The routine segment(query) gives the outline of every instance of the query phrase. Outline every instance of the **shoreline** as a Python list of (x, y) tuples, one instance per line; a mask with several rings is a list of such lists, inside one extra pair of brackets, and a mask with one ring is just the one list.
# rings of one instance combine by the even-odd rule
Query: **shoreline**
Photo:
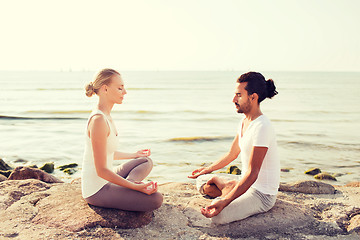
[[(307, 169), (281, 168), (280, 181), (282, 183), (300, 181), (309, 181), (314, 180), (324, 182), (330, 184), (345, 185), (348, 183), (360, 181), (360, 178), (354, 173), (337, 173), (330, 173), (323, 169), (316, 168)], [(20, 159), (15, 163), (8, 164), (0, 157), (0, 174), (8, 177), (14, 168), (24, 166), (38, 168), (43, 170), (64, 182), (68, 182), (69, 183), (75, 179), (81, 177), (81, 166), (74, 162), (63, 165), (59, 165), (53, 162), (45, 162), (38, 166), (36, 165), (29, 165), (26, 160)], [(161, 174), (163, 170), (154, 169), (147, 178), (150, 181), (155, 181), (159, 183), (176, 182), (194, 183), (194, 180), (187, 178), (188, 174), (193, 170), (198, 167), (206, 165), (204, 162), (203, 164), (189, 168), (189, 171), (184, 173), (182, 178), (172, 179)], [(230, 173), (230, 167), (237, 165), (229, 165), (228, 167), (214, 172), (215, 174)], [(288, 174), (292, 176), (287, 176)], [(159, 175), (152, 175), (157, 174)]]

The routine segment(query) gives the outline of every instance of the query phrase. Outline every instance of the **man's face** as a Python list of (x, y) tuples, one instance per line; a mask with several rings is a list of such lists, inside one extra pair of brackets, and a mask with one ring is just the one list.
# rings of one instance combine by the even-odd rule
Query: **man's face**
[(245, 89), (245, 88), (247, 84), (246, 82), (242, 83), (237, 83), (235, 90), (235, 95), (233, 99), (233, 101), (235, 104), (238, 113), (246, 113), (250, 112), (251, 108), (251, 105), (248, 93)]

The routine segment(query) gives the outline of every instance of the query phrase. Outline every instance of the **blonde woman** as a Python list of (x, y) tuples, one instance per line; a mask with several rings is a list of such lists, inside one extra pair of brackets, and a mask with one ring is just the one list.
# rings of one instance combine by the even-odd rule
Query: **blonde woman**
[[(83, 197), (89, 204), (101, 207), (114, 208), (131, 211), (150, 211), (158, 208), (161, 206), (163, 199), (162, 195), (157, 191), (157, 183), (152, 182), (146, 183), (142, 182), (148, 175), (152, 169), (153, 165), (152, 161), (149, 157), (151, 153), (149, 149), (140, 150), (134, 153), (125, 153), (116, 151), (119, 136), (111, 116), (111, 110), (115, 104), (121, 104), (126, 93), (123, 80), (120, 73), (112, 69), (102, 69), (96, 76), (94, 81), (89, 83), (85, 88), (87, 97), (90, 97), (95, 94), (99, 97), (98, 103), (96, 108), (90, 115), (87, 123), (86, 132), (86, 143), (83, 161), (82, 178), (82, 193)], [(134, 159), (127, 162), (112, 170), (113, 160), (120, 160), (122, 159)]]

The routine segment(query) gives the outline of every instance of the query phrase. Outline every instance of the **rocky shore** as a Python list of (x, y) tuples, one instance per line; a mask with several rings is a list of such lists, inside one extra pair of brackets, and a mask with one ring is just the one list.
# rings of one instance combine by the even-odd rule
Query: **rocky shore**
[(22, 167), (13, 171), (12, 175), (21, 180), (10, 180), (5, 177), (0, 178), (0, 239), (137, 239), (287, 239), (360, 239), (360, 183), (352, 183), (345, 186), (334, 186), (318, 181), (304, 181), (291, 184), (281, 184), (280, 190), (276, 204), (269, 212), (253, 216), (241, 221), (219, 226), (213, 225), (210, 220), (201, 215), (199, 209), (208, 204), (211, 200), (205, 198), (199, 193), (194, 185), (189, 183), (168, 183), (160, 185), (159, 190), (164, 196), (164, 203), (159, 209), (152, 212), (141, 213), (101, 208), (90, 206), (82, 199), (80, 179), (75, 180), (71, 183), (62, 183), (43, 176), (48, 174), (40, 170), (34, 176), (31, 169)]

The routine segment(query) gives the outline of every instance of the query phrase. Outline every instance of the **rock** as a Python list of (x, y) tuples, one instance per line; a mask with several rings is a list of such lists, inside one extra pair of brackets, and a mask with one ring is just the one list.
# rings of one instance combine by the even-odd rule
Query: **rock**
[(348, 183), (344, 186), (347, 187), (360, 187), (360, 182), (351, 182), (349, 183)]
[(4, 160), (0, 158), (0, 170), (7, 171), (8, 170), (12, 170), (13, 168), (8, 165), (8, 164), (3, 161)]
[(360, 233), (360, 213), (357, 215), (356, 215), (350, 219), (349, 224), (347, 227), (347, 231), (350, 232), (354, 231)]
[(290, 169), (288, 168), (283, 168), (282, 167), (281, 172), (290, 172)]
[(62, 171), (68, 168), (74, 168), (78, 166), (78, 164), (75, 163), (64, 165), (57, 167)]
[(315, 179), (324, 180), (328, 180), (337, 181), (335, 177), (328, 173), (318, 173), (320, 174), (316, 174), (314, 177)]
[(335, 189), (332, 185), (316, 181), (297, 181), (299, 182), (291, 183), (281, 183), (279, 189), (280, 191), (289, 192), (297, 192), (311, 194), (333, 194), (335, 193)]
[(306, 173), (304, 174), (315, 175), (319, 173), (321, 173), (321, 170), (318, 168), (312, 168), (310, 169), (304, 172)]
[(38, 166), (34, 164), (32, 165), (27, 166), (27, 167), (34, 168), (38, 168)]
[(27, 163), (28, 161), (20, 158), (14, 161), (16, 163)]
[[(10, 180), (2, 182), (0, 182), (0, 197), (1, 195), (0, 202), (0, 212), (6, 209), (11, 206), (14, 202), (18, 201), (23, 197), (31, 194), (36, 192), (37, 193), (43, 192), (51, 187), (51, 185), (41, 181), (33, 179), (27, 179), (29, 180), (14, 181), (10, 181)], [(23, 211), (20, 208), (19, 211)]]
[[(321, 239), (328, 240), (343, 239), (348, 240), (357, 239), (358, 219), (360, 204), (358, 197), (360, 193), (359, 188), (343, 187), (335, 194), (314, 195), (295, 192), (279, 192), (275, 206), (268, 212), (255, 215), (243, 220), (223, 225), (213, 225), (210, 220), (201, 215), (199, 209), (211, 203), (211, 199), (206, 199), (197, 191), (196, 186), (190, 183), (168, 183), (159, 185), (159, 190), (164, 196), (164, 203), (160, 208), (146, 216), (123, 215), (115, 209), (106, 209), (89, 206), (81, 197), (81, 179), (74, 180), (72, 184), (68, 183), (49, 184), (33, 179), (25, 180), (0, 182), (0, 239), (125, 239), (129, 240), (148, 239), (207, 239), (211, 240), (230, 239), (241, 239), (245, 240), (264, 239)], [(125, 220), (136, 224), (140, 222), (144, 223), (141, 228), (122, 229), (123, 219), (129, 217)], [(150, 218), (151, 222), (147, 226), (145, 220)], [(322, 186), (322, 182), (316, 182)], [(356, 201), (348, 201), (352, 199)]]
[(1, 174), (0, 175), (0, 182), (7, 180), (7, 177)]
[(231, 167), (230, 165), (227, 169), (226, 173), (231, 174), (237, 175), (241, 175), (241, 171), (237, 166), (233, 165)]
[(67, 168), (63, 170), (63, 172), (68, 174), (71, 175), (75, 173), (76, 171), (76, 169), (71, 168)]
[(16, 180), (33, 179), (37, 179), (47, 183), (61, 183), (62, 181), (51, 175), (39, 169), (25, 167), (19, 166), (21, 167), (16, 167), (11, 174), (8, 179), (11, 180)]
[(42, 167), (38, 168), (48, 173), (50, 173), (54, 172), (54, 163), (52, 162), (47, 162), (49, 163), (45, 163)]
[(9, 177), (12, 172), (12, 170), (8, 170), (4, 171), (5, 170), (0, 170), (0, 175), (5, 176), (7, 179)]
[(39, 201), (36, 206), (38, 207), (39, 211), (35, 218), (31, 222), (44, 225), (51, 227), (62, 228), (72, 232), (77, 232), (81, 230), (98, 226), (113, 228), (136, 228), (141, 227), (150, 223), (153, 216), (153, 212), (136, 212), (124, 211), (116, 209), (112, 209), (96, 207), (88, 204), (83, 199), (81, 195), (81, 185), (77, 184), (61, 184), (51, 188), (49, 196)]

